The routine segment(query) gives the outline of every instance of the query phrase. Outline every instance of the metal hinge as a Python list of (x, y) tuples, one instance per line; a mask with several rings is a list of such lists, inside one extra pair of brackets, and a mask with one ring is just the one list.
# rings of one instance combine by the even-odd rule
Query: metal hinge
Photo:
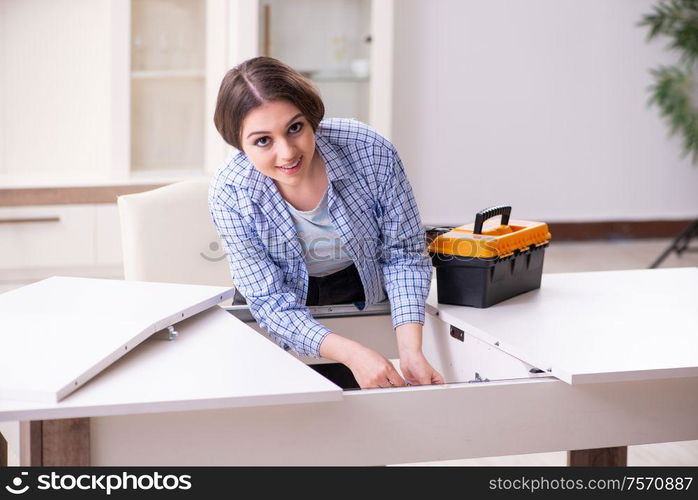
[(475, 383), (488, 382), (491, 381), (487, 378), (486, 378), (483, 379), (478, 372), (475, 372), (475, 379), (468, 381), (468, 383)]
[(178, 335), (178, 333), (174, 327), (175, 326), (168, 326), (166, 330), (164, 329), (152, 335), (150, 338), (160, 340), (165, 340), (172, 341), (176, 339)]

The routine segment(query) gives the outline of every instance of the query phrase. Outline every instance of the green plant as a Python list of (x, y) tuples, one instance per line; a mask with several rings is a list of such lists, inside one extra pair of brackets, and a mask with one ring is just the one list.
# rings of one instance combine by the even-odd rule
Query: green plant
[(644, 15), (640, 25), (650, 27), (648, 41), (660, 35), (668, 36), (671, 40), (669, 48), (679, 53), (679, 62), (673, 66), (664, 66), (651, 70), (655, 82), (650, 88), (651, 95), (650, 102), (658, 107), (661, 115), (669, 122), (671, 135), (680, 134), (683, 139), (684, 156), (691, 155), (694, 166), (698, 163), (698, 102), (696, 102), (698, 83), (695, 77), (698, 60), (698, 0), (660, 0), (651, 14)]

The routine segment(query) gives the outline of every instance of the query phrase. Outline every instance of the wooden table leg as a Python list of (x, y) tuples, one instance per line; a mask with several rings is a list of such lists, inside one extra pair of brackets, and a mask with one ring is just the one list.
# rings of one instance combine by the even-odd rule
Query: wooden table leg
[(8, 449), (7, 442), (1, 432), (0, 435), (0, 467), (8, 467)]
[(90, 425), (89, 418), (79, 418), (77, 419), (62, 419), (26, 422), (23, 427), (22, 438), (28, 441), (23, 448), (28, 456), (22, 457), (22, 465), (39, 466), (90, 466)]
[(622, 467), (627, 466), (627, 446), (622, 447), (616, 447), (582, 450), (568, 451), (567, 458), (567, 466), (617, 466)]

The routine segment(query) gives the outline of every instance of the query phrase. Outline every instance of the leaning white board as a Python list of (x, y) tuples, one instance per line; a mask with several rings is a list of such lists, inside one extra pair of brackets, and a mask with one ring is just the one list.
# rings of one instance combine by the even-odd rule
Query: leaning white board
[(541, 289), (522, 294), (485, 309), (438, 304), (434, 293), (429, 298), (430, 311), (438, 310), (441, 319), (490, 344), (568, 383), (610, 382), (692, 376), (698, 375), (698, 267), (663, 269), (554, 274), (543, 274)]
[(235, 289), (223, 287), (64, 277), (53, 277), (0, 295), (0, 398), (42, 401), (58, 401), (73, 391), (156, 332), (232, 297)]
[(179, 334), (175, 340), (148, 340), (110, 366), (79, 390), (58, 402), (19, 401), (0, 398), (0, 421), (35, 420), (181, 411), (337, 401), (342, 399), (342, 389), (221, 308), (215, 306), (177, 324)]

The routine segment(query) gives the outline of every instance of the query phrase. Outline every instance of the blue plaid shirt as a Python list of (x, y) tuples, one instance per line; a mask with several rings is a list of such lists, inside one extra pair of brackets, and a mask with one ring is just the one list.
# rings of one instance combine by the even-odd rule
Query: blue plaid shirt
[[(333, 226), (357, 268), (363, 285), (367, 305), (390, 299), (393, 327), (408, 323), (424, 323), (425, 303), (430, 286), (432, 267), (425, 250), (425, 235), (412, 191), (400, 159), (393, 145), (367, 125), (351, 119), (329, 119), (321, 122), (316, 132), (316, 146), (325, 162), (329, 181), (328, 204)], [(280, 346), (303, 355), (319, 357), (320, 344), (331, 331), (313, 318), (305, 304), (308, 290), (308, 275), (300, 242), (287, 208), (272, 179), (257, 171), (243, 152), (236, 152), (216, 171), (209, 190), (209, 208), (220, 237), (224, 243), (234, 283), (247, 300), (252, 315)]]

